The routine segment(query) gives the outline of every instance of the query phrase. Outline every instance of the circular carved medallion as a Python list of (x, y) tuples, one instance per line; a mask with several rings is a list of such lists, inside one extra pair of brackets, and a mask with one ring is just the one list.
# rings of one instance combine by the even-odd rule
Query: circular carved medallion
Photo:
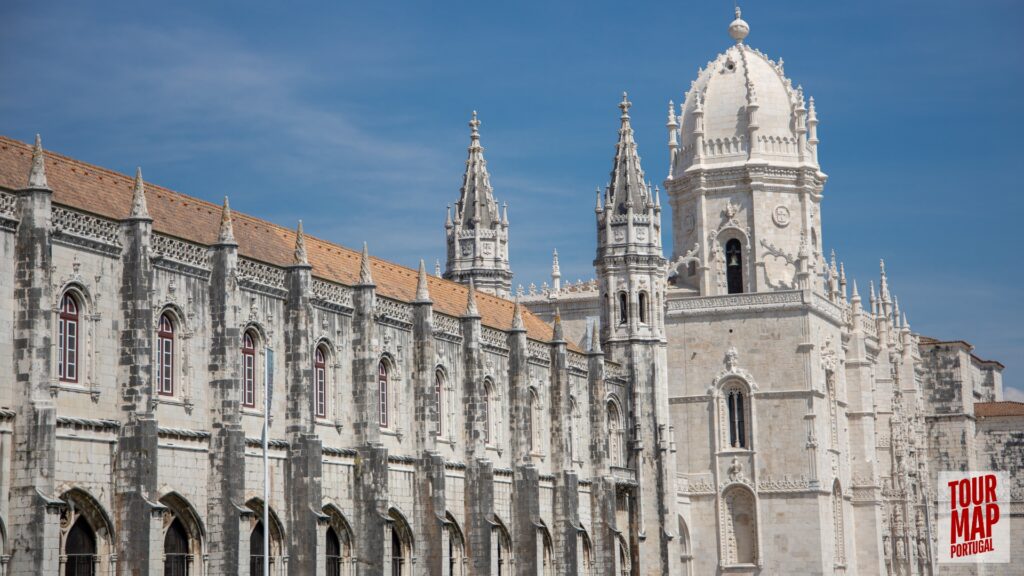
[(789, 210), (786, 206), (778, 205), (773, 211), (773, 220), (776, 225), (780, 227), (786, 227), (790, 223), (791, 215)]

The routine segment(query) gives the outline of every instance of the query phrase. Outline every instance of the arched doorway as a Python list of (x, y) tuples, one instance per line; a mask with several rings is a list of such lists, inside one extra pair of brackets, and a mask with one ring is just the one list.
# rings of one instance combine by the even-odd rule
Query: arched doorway
[(164, 576), (189, 576), (189, 537), (181, 521), (175, 517), (165, 533), (164, 544)]
[(353, 568), (352, 547), (352, 531), (348, 522), (340, 510), (331, 503), (323, 508), (324, 514), (329, 518), (329, 524), (325, 533), (326, 569), (327, 576), (351, 576)]
[(391, 576), (412, 576), (412, 558), (413, 542), (411, 529), (404, 516), (397, 510), (392, 508), (389, 513), (389, 521), (386, 527), (386, 536), (385, 545), (388, 556), (387, 566), (385, 573)]
[[(264, 530), (268, 529), (263, 525), (263, 502), (255, 498), (247, 502), (247, 507), (254, 511), (250, 536), (250, 576), (272, 576), (279, 573), (282, 569), (277, 566), (283, 561), (283, 532), (282, 527), (273, 509), (269, 510), (270, 525), (269, 530), (269, 550), (264, 549)], [(265, 574), (263, 570), (264, 556), (269, 556), (270, 574)]]
[(84, 517), (80, 516), (74, 523), (67, 535), (65, 543), (65, 555), (67, 559), (65, 565), (64, 576), (95, 576), (95, 567), (98, 561), (97, 552), (96, 536)]

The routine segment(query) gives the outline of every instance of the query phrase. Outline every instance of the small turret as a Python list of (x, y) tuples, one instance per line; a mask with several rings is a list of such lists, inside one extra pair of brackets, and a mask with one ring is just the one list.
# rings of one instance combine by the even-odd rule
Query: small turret
[(669, 173), (667, 178), (672, 179), (672, 171), (678, 151), (679, 146), (678, 137), (678, 130), (679, 126), (678, 119), (676, 115), (674, 101), (670, 100), (668, 106), (668, 118), (666, 126), (669, 136), (668, 144), (670, 152)]
[(557, 248), (553, 252), (552, 270), (551, 274), (552, 282), (552, 293), (557, 294), (561, 291), (561, 282), (560, 280), (561, 276)]

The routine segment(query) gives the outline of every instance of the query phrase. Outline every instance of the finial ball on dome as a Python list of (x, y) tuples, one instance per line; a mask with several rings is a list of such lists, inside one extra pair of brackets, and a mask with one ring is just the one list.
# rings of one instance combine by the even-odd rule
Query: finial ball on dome
[(741, 18), (741, 9), (737, 6), (735, 10), (735, 18), (729, 26), (728, 31), (731, 37), (738, 43), (742, 43), (749, 33), (750, 29), (749, 25)]

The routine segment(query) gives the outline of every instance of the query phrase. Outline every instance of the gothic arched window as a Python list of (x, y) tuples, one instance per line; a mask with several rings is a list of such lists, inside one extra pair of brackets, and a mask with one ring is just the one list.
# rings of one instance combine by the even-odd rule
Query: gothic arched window
[(319, 418), (325, 418), (327, 415), (327, 353), (326, 346), (322, 344), (316, 347), (314, 362), (315, 402), (315, 416)]
[(251, 408), (256, 406), (256, 346), (257, 338), (254, 330), (248, 330), (243, 334), (242, 355), (243, 385), (243, 395), (242, 402), (243, 406)]
[(623, 439), (622, 438), (622, 425), (620, 413), (618, 407), (614, 401), (608, 401), (607, 406), (608, 442), (609, 462), (611, 466), (621, 467), (625, 465), (622, 452)]
[(638, 293), (638, 305), (639, 323), (647, 323), (649, 316), (649, 301), (648, 295), (644, 290)]
[(618, 302), (619, 324), (627, 324), (629, 315), (629, 300), (628, 295), (624, 290), (618, 294)]
[(747, 435), (747, 398), (743, 391), (737, 387), (731, 387), (725, 393), (726, 403), (728, 415), (728, 435), (730, 448), (748, 448)]
[(62, 297), (59, 316), (58, 347), (58, 373), (60, 381), (73, 383), (78, 381), (79, 364), (78, 360), (79, 340), (79, 305), (75, 298), (70, 292), (66, 292)]
[(740, 486), (733, 486), (722, 495), (722, 516), (725, 526), (725, 565), (752, 565), (757, 563), (757, 532), (755, 502), (753, 494), (747, 488)]
[(495, 404), (493, 396), (494, 393), (492, 380), (485, 378), (483, 389), (483, 436), (485, 444), (491, 444), (493, 435), (492, 432), (492, 427), (494, 420), (491, 413)]
[(535, 389), (530, 388), (529, 407), (530, 433), (530, 449), (532, 454), (540, 454), (542, 450), (542, 422), (541, 405), (538, 393)]
[(832, 497), (833, 510), (834, 554), (834, 562), (837, 566), (846, 564), (845, 549), (845, 539), (843, 501), (843, 497), (840, 484), (837, 479), (834, 483)]
[(169, 313), (165, 313), (160, 316), (157, 334), (157, 374), (158, 392), (162, 395), (174, 395), (174, 367), (175, 329), (174, 324)]
[(250, 573), (254, 576), (265, 576), (263, 572), (264, 542), (264, 526), (262, 521), (258, 521), (250, 534)]
[(435, 406), (437, 422), (436, 427), (436, 432), (438, 437), (442, 436), (444, 428), (444, 404), (443, 399), (445, 378), (442, 369), (435, 370)]
[(91, 527), (84, 517), (79, 517), (70, 530), (65, 541), (65, 554), (67, 559), (64, 572), (65, 576), (94, 576), (97, 550), (96, 537)]
[(341, 576), (341, 564), (342, 560), (341, 551), (341, 545), (339, 537), (333, 527), (328, 527), (326, 534), (326, 571), (328, 576)]
[(381, 427), (387, 428), (389, 420), (388, 399), (389, 373), (387, 365), (385, 361), (381, 360), (378, 365), (378, 385), (379, 407), (379, 422)]
[(736, 294), (744, 292), (743, 283), (742, 256), (742, 247), (741, 242), (737, 239), (732, 239), (727, 242), (725, 246), (727, 286), (729, 294)]
[(164, 542), (164, 576), (189, 576), (189, 537), (180, 519), (175, 518), (166, 531)]

